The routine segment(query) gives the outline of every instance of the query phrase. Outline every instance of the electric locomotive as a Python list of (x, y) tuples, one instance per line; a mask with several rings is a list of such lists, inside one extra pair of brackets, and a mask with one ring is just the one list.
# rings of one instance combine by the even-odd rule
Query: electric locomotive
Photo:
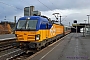
[(40, 16), (27, 16), (19, 18), (18, 22), (17, 23), (15, 31), (15, 34), (17, 38), (16, 42), (17, 41), (18, 42), (17, 46), (24, 49), (29, 50), (37, 50), (41, 48), (42, 47), (47, 46), (47, 45), (55, 40), (59, 39), (60, 37), (64, 35), (64, 26), (62, 24), (58, 24), (52, 23), (53, 22), (48, 19), (44, 17)]

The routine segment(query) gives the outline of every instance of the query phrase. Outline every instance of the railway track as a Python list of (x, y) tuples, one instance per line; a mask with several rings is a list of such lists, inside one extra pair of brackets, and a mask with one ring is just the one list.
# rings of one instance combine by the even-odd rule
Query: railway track
[(23, 53), (13, 56), (15, 57), (9, 58), (7, 59), (10, 60), (24, 60), (34, 54), (32, 53), (25, 54), (27, 53), (23, 52), (21, 52)]
[(26, 55), (24, 50), (23, 52), (22, 50), (18, 48), (15, 48), (11, 45), (14, 43), (16, 43), (16, 38), (8, 38), (10, 39), (7, 38), (5, 39), (0, 39), (0, 60), (12, 60), (14, 58), (18, 59), (18, 57), (25, 56), (23, 57), (27, 56), (31, 56), (27, 54)]
[(0, 40), (0, 52), (11, 48), (13, 47), (12, 44), (17, 42), (14, 40), (16, 39), (11, 39), (9, 40)]
[(25, 52), (18, 48), (16, 49), (12, 48), (5, 51), (2, 51), (0, 55), (0, 60), (9, 60), (20, 55), (24, 53)]
[(55, 44), (59, 41), (63, 40), (64, 39), (58, 40), (60, 39), (56, 40), (51, 44), (50, 44), (47, 46), (43, 48), (39, 51), (38, 51), (35, 53), (29, 52), (31, 53), (25, 53), (25, 52), (14, 57), (8, 60), (24, 60), (30, 57), (31, 56), (36, 55), (42, 51), (46, 49)]
[(4, 47), (0, 47), (0, 52), (6, 50), (13, 48), (13, 46), (6, 46)]
[[(16, 38), (3, 38), (5, 39), (0, 39), (0, 60), (6, 60), (5, 57), (6, 59), (6, 55), (10, 53), (11, 51), (8, 50), (12, 50), (13, 46), (11, 45), (14, 43), (16, 43)], [(14, 48), (14, 50), (15, 50), (15, 49)]]
[[(13, 57), (9, 58), (6, 59), (11, 60), (24, 60), (36, 53), (40, 52), (42, 50), (45, 50), (43, 49), (47, 47), (45, 47), (43, 48), (39, 51), (38, 51), (34, 53), (31, 52), (27, 53), (24, 51), (22, 51), (22, 53), (14, 55)], [(54, 40), (54, 42), (55, 42), (55, 41)], [(50, 44), (49, 43), (49, 45), (50, 45)]]
[[(31, 52), (26, 54), (25, 51), (21, 50), (22, 49), (16, 48), (16, 49), (11, 46), (10, 44), (15, 43), (15, 40), (8, 41), (8, 39), (6, 42), (2, 42), (0, 43), (2, 48), (1, 47), (0, 54), (0, 60), (23, 60), (33, 55), (33, 53), (31, 53)], [(46, 48), (48, 47), (44, 47), (44, 48), (40, 50), (40, 51), (45, 49)], [(56, 39), (54, 42), (57, 41)], [(37, 50), (36, 54), (38, 52)], [(49, 43), (49, 45), (50, 45), (50, 44)], [(53, 45), (53, 44), (52, 43), (52, 45)], [(6, 48), (5, 49), (5, 47), (6, 47)], [(35, 54), (35, 53), (34, 52), (34, 54)]]

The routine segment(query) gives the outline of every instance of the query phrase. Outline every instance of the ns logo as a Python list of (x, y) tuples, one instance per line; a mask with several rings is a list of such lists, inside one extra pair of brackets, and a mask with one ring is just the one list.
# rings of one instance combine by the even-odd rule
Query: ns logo
[(55, 27), (56, 26), (52, 26), (50, 30), (50, 34), (51, 36), (55, 35), (56, 30)]

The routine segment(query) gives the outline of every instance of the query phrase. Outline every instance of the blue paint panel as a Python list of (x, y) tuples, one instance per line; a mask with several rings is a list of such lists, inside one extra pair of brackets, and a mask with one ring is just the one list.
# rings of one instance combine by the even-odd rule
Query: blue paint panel
[(52, 26), (52, 24), (49, 24), (48, 28), (50, 29)]
[[(47, 24), (40, 24), (40, 29), (47, 29)], [(52, 26), (52, 24), (48, 23), (48, 28), (49, 30)]]
[(19, 20), (25, 20), (29, 17), (30, 19), (30, 16), (27, 16), (19, 18)]
[(46, 26), (46, 24), (40, 24), (40, 29), (47, 29)]
[(49, 21), (47, 19), (39, 16), (24, 16), (26, 17), (22, 17), (18, 20), (28, 20), (26, 19), (30, 18), (30, 20), (38, 20), (36, 28), (37, 32), (39, 29), (46, 29), (46, 27), (47, 25), (45, 24), (48, 24), (48, 28), (49, 30), (52, 26), (51, 22), (50, 24)]

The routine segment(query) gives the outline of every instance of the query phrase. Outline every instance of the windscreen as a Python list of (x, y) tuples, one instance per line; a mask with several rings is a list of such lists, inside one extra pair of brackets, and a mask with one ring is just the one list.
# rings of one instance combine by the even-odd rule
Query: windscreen
[(38, 20), (19, 20), (17, 25), (17, 29), (24, 30), (22, 29), (26, 30), (30, 29), (28, 30), (33, 30), (34, 29), (35, 30), (36, 29), (37, 21)]
[(27, 23), (27, 28), (25, 29), (36, 29), (37, 20), (28, 20)]
[(26, 25), (26, 20), (19, 20), (18, 22), (17, 29), (25, 29)]

